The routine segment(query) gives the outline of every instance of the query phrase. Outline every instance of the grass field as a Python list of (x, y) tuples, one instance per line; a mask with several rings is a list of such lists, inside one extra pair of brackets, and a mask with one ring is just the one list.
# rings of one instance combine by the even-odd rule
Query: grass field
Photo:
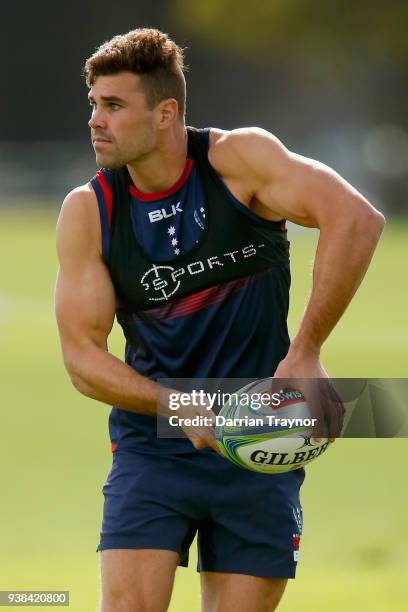
[[(0, 321), (2, 406), (1, 410), (0, 589), (70, 590), (72, 612), (95, 612), (99, 596), (98, 556), (95, 551), (98, 541), (103, 501), (101, 492), (111, 461), (107, 424), (109, 407), (80, 396), (71, 386), (62, 364), (52, 303), (54, 278), (57, 266), (54, 251), (55, 212), (6, 213), (0, 215), (0, 260), (2, 264), (0, 296)], [(309, 468), (302, 498), (306, 523), (297, 580), (290, 583), (280, 610), (286, 612), (300, 608), (304, 612), (402, 612), (407, 609), (408, 587), (408, 537), (407, 506), (408, 439), (388, 440), (338, 440), (323, 459)], [(325, 348), (322, 359), (331, 376), (408, 377), (407, 289), (405, 284), (408, 225), (389, 223), (364, 284)], [(290, 322), (292, 332), (296, 327), (308, 291), (316, 233), (292, 232), (293, 289)], [(194, 552), (188, 569), (178, 570), (171, 612), (198, 612), (199, 594)], [(116, 328), (111, 341), (112, 351), (122, 354), (122, 340)]]

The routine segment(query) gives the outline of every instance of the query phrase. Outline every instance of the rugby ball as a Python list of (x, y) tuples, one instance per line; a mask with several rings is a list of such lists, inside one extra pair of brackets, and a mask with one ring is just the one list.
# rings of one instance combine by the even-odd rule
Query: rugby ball
[(272, 391), (272, 378), (266, 378), (249, 384), (232, 394), (216, 417), (215, 434), (217, 445), (224, 456), (240, 467), (259, 473), (271, 474), (282, 473), (301, 468), (322, 455), (328, 448), (327, 430), (324, 426), (325, 436), (318, 443), (313, 436), (313, 428), (316, 422), (312, 417), (308, 406), (303, 395), (299, 390), (286, 388)]

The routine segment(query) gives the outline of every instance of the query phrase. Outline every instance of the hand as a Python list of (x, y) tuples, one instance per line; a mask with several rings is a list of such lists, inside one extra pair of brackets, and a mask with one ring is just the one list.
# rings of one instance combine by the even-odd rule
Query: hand
[[(329, 441), (333, 442), (340, 434), (342, 429), (345, 411), (342, 401), (336, 392), (329, 379), (328, 375), (320, 363), (318, 355), (308, 353), (296, 353), (289, 350), (288, 354), (280, 363), (274, 374), (274, 380), (279, 379), (278, 384), (279, 388), (285, 388), (296, 389), (302, 392), (309, 407), (312, 418), (316, 418), (317, 422), (314, 431), (314, 437), (318, 442), (323, 437), (324, 433), (323, 425), (327, 423)], [(274, 384), (273, 391), (277, 392)]]
[[(208, 409), (206, 405), (194, 405), (192, 404), (188, 406), (181, 406), (178, 410), (178, 415), (181, 423), (181, 427), (196, 449), (202, 449), (209, 446), (219, 454), (222, 456), (215, 439), (214, 430), (216, 419), (214, 412)], [(205, 425), (186, 425), (185, 420), (191, 420), (195, 417), (202, 417), (202, 421)]]
[[(216, 419), (214, 412), (210, 410), (206, 401), (198, 396), (194, 398), (186, 392), (181, 392), (161, 387), (159, 387), (157, 407), (158, 414), (166, 419), (176, 416), (180, 427), (196, 449), (202, 449), (209, 446), (221, 456), (223, 456), (219, 449), (215, 439), (214, 430)], [(170, 400), (172, 396), (179, 398), (183, 396), (183, 402), (178, 400), (175, 406), (171, 407)], [(195, 419), (198, 424), (192, 424)]]

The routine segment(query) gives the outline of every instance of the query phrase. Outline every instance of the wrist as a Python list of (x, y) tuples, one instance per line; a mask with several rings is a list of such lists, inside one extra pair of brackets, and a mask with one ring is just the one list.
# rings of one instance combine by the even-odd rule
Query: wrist
[(319, 360), (320, 356), (321, 347), (320, 345), (309, 340), (306, 340), (295, 337), (291, 344), (289, 348), (288, 354), (291, 358), (298, 359), (313, 358)]
[(167, 419), (171, 416), (177, 413), (178, 407), (177, 398), (180, 394), (176, 390), (159, 385), (158, 384), (157, 393), (157, 398), (156, 409), (157, 415)]

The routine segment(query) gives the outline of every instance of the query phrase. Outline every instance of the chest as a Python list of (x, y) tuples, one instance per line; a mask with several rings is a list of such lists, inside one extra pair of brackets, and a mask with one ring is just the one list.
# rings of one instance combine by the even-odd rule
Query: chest
[(148, 258), (159, 262), (176, 259), (193, 248), (199, 241), (206, 224), (206, 205), (203, 193), (203, 189), (195, 165), (192, 165), (188, 178), (180, 188), (158, 199), (144, 200), (130, 189), (130, 215), (134, 236), (144, 255)]
[(112, 189), (113, 211), (108, 265), (121, 306), (133, 312), (144, 311), (193, 294), (198, 294), (208, 288), (224, 285), (232, 281), (266, 271), (276, 266), (289, 266), (289, 247), (285, 229), (279, 225), (250, 216), (243, 204), (231, 202), (231, 195), (210, 164), (202, 148), (200, 132), (190, 131), (189, 136), (191, 147), (191, 155), (196, 171), (175, 193), (161, 193), (160, 202), (151, 201), (145, 206), (146, 202), (129, 201), (131, 191), (126, 167), (118, 169), (112, 173)]

